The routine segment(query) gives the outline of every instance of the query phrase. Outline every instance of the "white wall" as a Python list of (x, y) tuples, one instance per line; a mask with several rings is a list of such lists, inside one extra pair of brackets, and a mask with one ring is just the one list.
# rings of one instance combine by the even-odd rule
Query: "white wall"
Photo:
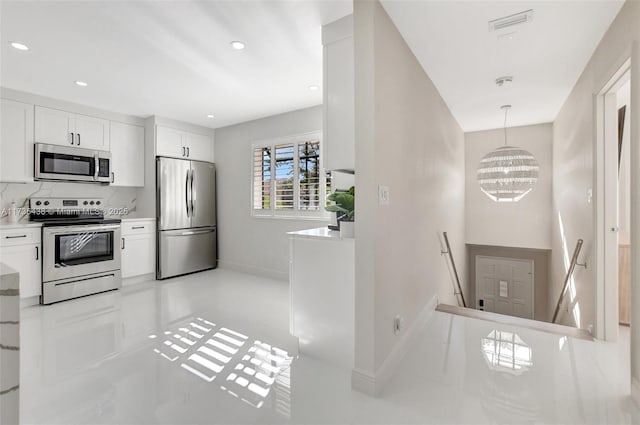
[(504, 144), (504, 129), (465, 133), (466, 225), (466, 242), (470, 244), (504, 246), (543, 249), (551, 249), (552, 177), (552, 124), (544, 124), (507, 128), (507, 144), (525, 149), (534, 155), (540, 166), (539, 180), (533, 190), (518, 202), (507, 202), (499, 203), (492, 200), (481, 191), (476, 178), (477, 167), (483, 156)]
[[(554, 135), (553, 156), (554, 219), (552, 233), (552, 276), (557, 288), (549, 293), (558, 293), (566, 269), (564, 257), (567, 249), (570, 257), (576, 239), (582, 237), (585, 242), (582, 258), (592, 265), (595, 258), (594, 234), (595, 222), (594, 205), (588, 201), (587, 191), (593, 187), (594, 181), (594, 94), (599, 92), (617, 69), (633, 54), (631, 76), (631, 151), (631, 181), (640, 181), (640, 149), (638, 127), (640, 116), (637, 105), (640, 101), (640, 59), (638, 55), (638, 43), (640, 39), (640, 2), (627, 1), (605, 35), (567, 99), (554, 123)], [(631, 288), (631, 380), (632, 394), (636, 402), (640, 404), (640, 249), (640, 185), (631, 185), (631, 263), (632, 267)], [(567, 324), (576, 324), (584, 328), (595, 322), (595, 269), (591, 267), (585, 270), (579, 267), (575, 275), (576, 295), (571, 305), (580, 305), (580, 321), (570, 314), (562, 318)]]
[[(356, 222), (356, 343), (354, 383), (358, 389), (365, 389), (355, 381), (363, 377), (382, 378), (388, 370), (387, 366), (403, 342), (403, 334), (393, 335), (393, 318), (398, 314), (404, 317), (407, 331), (420, 317), (421, 310), (437, 295), (442, 302), (455, 303), (446, 259), (440, 254), (439, 232), (448, 231), (459, 268), (464, 270), (465, 259), (464, 240), (464, 135), (434, 85), (416, 59), (378, 1), (356, 0), (354, 13), (356, 122), (356, 183), (358, 216)], [(390, 190), (390, 206), (378, 206), (378, 185), (387, 185)]]
[(297, 220), (277, 218), (256, 218), (251, 216), (251, 194), (252, 158), (251, 145), (256, 141), (322, 130), (322, 106), (317, 106), (218, 129), (215, 132), (215, 158), (217, 173), (217, 192), (218, 236), (220, 266), (279, 278), (284, 280), (288, 278), (289, 247), (286, 232), (328, 225), (326, 221)]

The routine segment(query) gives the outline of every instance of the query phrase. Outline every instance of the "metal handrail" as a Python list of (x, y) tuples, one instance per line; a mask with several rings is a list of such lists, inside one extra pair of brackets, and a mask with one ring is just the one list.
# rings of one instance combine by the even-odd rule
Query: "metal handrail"
[(552, 323), (555, 323), (560, 310), (561, 305), (569, 283), (571, 277), (574, 271), (576, 265), (582, 266), (586, 268), (587, 266), (586, 262), (582, 264), (577, 262), (579, 253), (580, 253), (583, 243), (583, 239), (578, 239), (571, 261), (569, 268), (566, 275), (561, 293), (560, 293), (552, 320)]
[(447, 232), (443, 232), (443, 235), (446, 247), (446, 251), (441, 251), (441, 255), (447, 254), (451, 263), (451, 264), (455, 278), (456, 288), (454, 288), (454, 294), (459, 295), (462, 302), (462, 306), (466, 308), (467, 306), (462, 290), (457, 270), (453, 256), (452, 256), (450, 244), (448, 239)]

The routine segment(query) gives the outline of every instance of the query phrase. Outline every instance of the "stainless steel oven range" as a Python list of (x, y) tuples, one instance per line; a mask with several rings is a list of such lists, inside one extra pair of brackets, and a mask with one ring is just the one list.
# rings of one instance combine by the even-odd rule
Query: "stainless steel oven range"
[(121, 219), (104, 219), (104, 200), (93, 198), (31, 198), (30, 203), (31, 212), (30, 217), (31, 221), (43, 222), (42, 235), (42, 289), (41, 304), (49, 304), (70, 299), (120, 288), (121, 284), (121, 255), (119, 242), (121, 238)]

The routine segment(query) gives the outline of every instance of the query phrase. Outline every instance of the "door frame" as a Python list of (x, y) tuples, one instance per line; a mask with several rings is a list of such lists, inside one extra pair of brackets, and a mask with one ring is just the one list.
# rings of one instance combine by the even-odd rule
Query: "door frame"
[[(595, 96), (595, 142), (594, 151), (595, 173), (595, 230), (596, 264), (595, 268), (596, 284), (595, 302), (596, 306), (596, 318), (595, 337), (608, 341), (616, 341), (618, 337), (619, 311), (618, 298), (618, 232), (619, 228), (618, 215), (618, 136), (616, 92), (631, 78), (631, 57), (627, 57), (622, 64), (617, 68)], [(631, 168), (635, 167), (633, 156)], [(633, 112), (633, 107), (630, 100), (630, 108)], [(614, 282), (607, 286), (606, 282)], [(627, 119), (631, 120), (631, 113)]]
[(479, 298), (480, 300), (478, 265), (478, 259), (482, 258), (493, 259), (507, 260), (511, 261), (526, 262), (531, 264), (531, 317), (528, 319), (535, 320), (535, 263), (533, 259), (514, 258), (508, 257), (501, 257), (486, 255), (475, 255), (475, 308), (477, 309)]

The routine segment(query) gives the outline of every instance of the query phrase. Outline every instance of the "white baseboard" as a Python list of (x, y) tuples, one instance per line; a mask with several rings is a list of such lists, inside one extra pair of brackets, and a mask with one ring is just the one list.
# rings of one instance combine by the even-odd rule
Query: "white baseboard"
[(22, 298), (20, 300), (20, 308), (24, 308), (32, 306), (39, 305), (40, 301), (40, 297), (38, 296), (32, 296), (34, 297), (30, 297)]
[(137, 276), (122, 279), (122, 285), (123, 287), (133, 285), (144, 282), (152, 281), (156, 280), (155, 278), (155, 274), (151, 273), (153, 274), (148, 274)]
[(376, 396), (376, 376), (367, 371), (359, 369), (353, 368), (352, 373), (351, 380), (352, 388), (358, 391), (371, 396)]
[(411, 344), (434, 312), (438, 302), (438, 297), (436, 293), (426, 304), (413, 322), (402, 335), (380, 367), (373, 373), (363, 370), (355, 368), (352, 371), (352, 388), (356, 390), (375, 397), (379, 395), (389, 380), (390, 380), (407, 353)]
[(251, 274), (263, 277), (266, 277), (287, 282), (289, 280), (289, 276), (288, 271), (282, 271), (271, 269), (264, 268), (256, 266), (240, 264), (225, 260), (218, 260), (218, 264), (220, 268), (230, 270)]
[(634, 401), (637, 407), (640, 407), (640, 381), (634, 377), (632, 377), (631, 384), (631, 397)]

